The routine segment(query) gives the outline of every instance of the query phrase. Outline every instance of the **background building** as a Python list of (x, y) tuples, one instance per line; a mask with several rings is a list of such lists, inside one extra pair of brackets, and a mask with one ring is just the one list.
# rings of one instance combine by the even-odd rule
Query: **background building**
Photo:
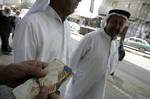
[(37, 0), (0, 0), (0, 4), (7, 5), (20, 5), (21, 3), (28, 2), (32, 3), (36, 1)]

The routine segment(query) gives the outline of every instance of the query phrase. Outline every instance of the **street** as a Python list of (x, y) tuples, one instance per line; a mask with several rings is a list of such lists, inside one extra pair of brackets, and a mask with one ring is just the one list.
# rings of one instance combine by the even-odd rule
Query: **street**
[[(138, 55), (126, 52), (126, 56), (123, 62), (120, 63), (119, 66), (118, 70), (116, 72), (116, 78), (118, 78), (122, 81), (118, 82), (115, 83), (119, 83), (119, 84), (115, 86), (119, 86), (119, 88), (121, 88), (129, 94), (133, 96), (131, 97), (134, 97), (134, 99), (150, 99), (150, 76), (149, 78), (150, 72), (150, 60), (141, 56), (138, 56)], [(139, 98), (137, 97), (141, 97), (142, 96), (146, 98)], [(120, 80), (115, 80), (118, 81)]]
[[(105, 99), (150, 99), (150, 63), (150, 59), (134, 54), (130, 52), (126, 51), (126, 55), (124, 60), (121, 63), (120, 61), (119, 67), (116, 71), (114, 76), (113, 77), (111, 76), (108, 77), (106, 91), (106, 95)], [(7, 64), (13, 62), (12, 55), (2, 55), (0, 52), (0, 63), (3, 64)], [(74, 49), (74, 51), (78, 44), (79, 39), (80, 41), (81, 37), (83, 37), (82, 35), (72, 34), (72, 45)]]

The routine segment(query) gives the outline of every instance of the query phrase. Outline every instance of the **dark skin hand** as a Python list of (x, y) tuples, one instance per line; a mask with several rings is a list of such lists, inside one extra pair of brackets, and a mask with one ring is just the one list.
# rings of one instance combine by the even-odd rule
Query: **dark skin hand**
[(40, 90), (39, 94), (34, 98), (37, 99), (59, 99), (59, 95), (55, 93), (51, 94), (49, 94), (49, 91), (47, 87), (41, 87)]
[[(44, 77), (47, 73), (48, 72), (43, 69), (45, 68), (47, 64), (45, 63), (34, 60), (30, 61), (25, 61), (20, 63), (14, 64), (4, 65), (0, 65), (0, 84), (8, 85), (10, 87), (14, 88), (18, 86), (26, 81), (31, 78), (37, 78)], [(39, 94), (34, 98), (37, 99), (59, 99), (59, 95), (55, 93), (51, 94), (49, 94), (49, 91), (47, 87), (40, 87), (40, 91)]]
[(46, 63), (41, 62), (34, 60), (32, 61), (27, 61), (15, 64), (11, 64), (4, 66), (5, 65), (1, 66), (0, 67), (0, 84), (4, 84), (9, 86), (10, 87), (14, 88), (23, 83), (27, 80), (31, 78), (39, 78), (45, 76), (47, 73), (48, 72), (44, 70), (44, 68), (46, 65)]

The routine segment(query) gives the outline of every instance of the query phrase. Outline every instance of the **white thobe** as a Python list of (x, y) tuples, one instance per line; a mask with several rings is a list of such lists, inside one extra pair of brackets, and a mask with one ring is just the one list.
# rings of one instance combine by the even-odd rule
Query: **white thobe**
[(69, 64), (70, 54), (69, 56), (70, 50), (69, 44), (70, 38), (69, 30), (67, 22), (62, 22), (60, 18), (56, 12), (51, 7), (47, 7), (47, 10), (44, 12), (40, 12), (32, 14), (29, 15), (24, 17), (21, 22), (17, 25), (15, 32), (14, 41), (14, 61), (17, 62), (23, 61), (26, 60), (30, 60), (34, 59), (39, 60), (46, 62), (48, 62), (56, 58), (60, 60), (66, 64)]
[(108, 64), (109, 72), (110, 74), (114, 72), (116, 72), (114, 71), (118, 68), (119, 64), (119, 51), (120, 41), (118, 40), (112, 40), (110, 51), (110, 55), (108, 60)]
[(103, 29), (100, 29), (100, 30), (90, 33), (85, 36), (81, 42), (79, 46), (75, 52), (71, 61), (71, 65), (73, 70), (74, 70), (74, 75), (67, 85), (67, 90), (66, 90), (64, 99), (104, 99), (105, 89), (105, 85), (108, 68), (107, 66), (108, 62), (109, 55), (110, 51), (111, 41), (111, 37), (106, 34)]

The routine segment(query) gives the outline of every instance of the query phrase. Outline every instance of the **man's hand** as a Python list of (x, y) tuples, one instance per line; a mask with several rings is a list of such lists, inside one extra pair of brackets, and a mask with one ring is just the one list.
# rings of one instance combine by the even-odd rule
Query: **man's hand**
[(37, 78), (45, 76), (47, 73), (48, 72), (44, 70), (44, 68), (46, 65), (45, 63), (37, 61), (24, 61), (26, 62), (22, 62), (17, 64), (10, 64), (6, 66), (3, 66), (3, 69), (0, 70), (0, 79), (1, 84), (5, 84), (11, 87), (16, 87), (21, 84), (25, 82), (27, 80), (31, 78)]
[(37, 99), (59, 99), (59, 95), (55, 94), (57, 93), (49, 94), (49, 91), (47, 87), (41, 87), (40, 90), (39, 94), (34, 98)]

